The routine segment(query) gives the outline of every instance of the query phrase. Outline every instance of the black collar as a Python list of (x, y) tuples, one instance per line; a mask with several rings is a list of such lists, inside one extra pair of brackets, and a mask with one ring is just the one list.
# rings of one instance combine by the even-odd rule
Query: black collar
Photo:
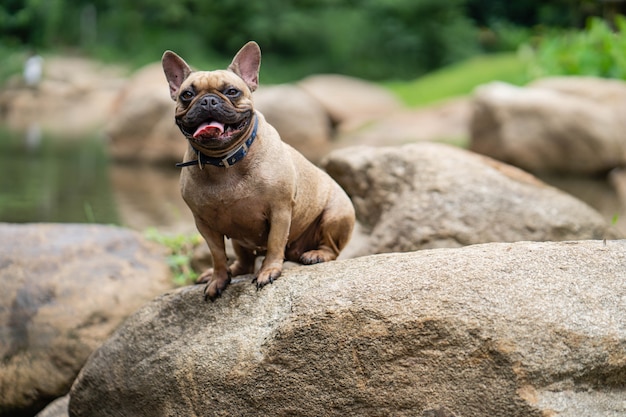
[(247, 155), (249, 148), (255, 140), (257, 133), (258, 121), (258, 117), (255, 115), (254, 127), (249, 138), (237, 148), (232, 151), (221, 158), (217, 157), (210, 157), (196, 150), (197, 152), (198, 159), (185, 162), (177, 163), (176, 166), (181, 168), (196, 165), (197, 165), (202, 169), (206, 163), (207, 164), (215, 166), (228, 168), (240, 161)]

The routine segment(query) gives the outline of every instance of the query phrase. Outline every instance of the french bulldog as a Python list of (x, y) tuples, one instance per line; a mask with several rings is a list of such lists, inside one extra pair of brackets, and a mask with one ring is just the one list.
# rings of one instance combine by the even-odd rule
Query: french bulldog
[[(284, 261), (312, 264), (334, 260), (350, 240), (355, 220), (354, 208), (348, 196), (332, 178), (283, 141), (277, 132), (254, 107), (252, 93), (258, 88), (261, 50), (252, 40), (242, 47), (226, 70), (193, 71), (185, 61), (172, 51), (166, 51), (162, 58), (162, 65), (169, 87), (171, 98), (176, 102), (175, 121), (189, 144), (182, 163), (180, 181), (182, 197), (192, 212), (197, 228), (209, 247), (213, 260), (213, 267), (202, 273), (196, 282), (205, 284), (204, 299), (213, 301), (221, 295), (235, 275), (254, 274), (256, 257), (265, 256), (253, 280), (258, 290), (277, 279), (281, 274)], [(225, 237), (231, 238), (236, 260), (229, 267), (225, 247)]]

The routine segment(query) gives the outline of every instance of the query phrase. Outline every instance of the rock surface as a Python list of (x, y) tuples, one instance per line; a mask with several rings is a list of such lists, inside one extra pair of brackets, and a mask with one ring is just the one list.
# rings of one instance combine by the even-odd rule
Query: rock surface
[(335, 147), (345, 147), (358, 145), (379, 146), (391, 146), (417, 142), (430, 141), (449, 143), (466, 147), (469, 141), (469, 123), (472, 113), (471, 99), (460, 98), (447, 101), (423, 108), (401, 109), (379, 115), (360, 128), (343, 131), (335, 143)]
[(64, 396), (57, 399), (51, 403), (43, 410), (36, 415), (36, 417), (68, 417), (69, 414), (68, 410), (69, 402), (69, 394)]
[(334, 125), (341, 131), (347, 131), (355, 129), (372, 120), (379, 118), (402, 108), (400, 101), (388, 90), (373, 83), (357, 78), (334, 74), (321, 74), (307, 77), (298, 82), (297, 85), (321, 103), (329, 115)]
[(203, 303), (201, 286), (184, 288), (155, 299), (127, 320), (104, 345), (93, 354), (72, 387), (69, 406), (70, 416), (155, 416), (256, 415), (428, 416), (437, 415), (535, 417), (548, 416), (570, 417), (584, 415), (588, 417), (623, 416), (626, 380), (626, 241), (545, 242), (492, 243), (461, 248), (378, 255), (290, 269), (276, 282), (258, 293), (247, 279), (232, 284), (219, 301)]
[(398, 251), (404, 252), (427, 248), (453, 247), (486, 242), (531, 240), (542, 241), (597, 239), (614, 236), (613, 232), (599, 213), (584, 203), (565, 193), (547, 185), (528, 173), (486, 157), (447, 145), (431, 143), (419, 143), (395, 147), (356, 147), (332, 152), (323, 163), (324, 168), (346, 191), (353, 201), (358, 219), (366, 236), (361, 247), (350, 246), (351, 256)]
[(181, 161), (187, 147), (188, 143), (174, 122), (175, 104), (170, 96), (163, 70), (160, 63), (154, 63), (144, 67), (133, 74), (118, 95), (105, 128), (106, 133), (110, 140), (110, 154), (117, 159), (148, 161), (148, 162), (171, 161), (177, 162)]
[(82, 138), (103, 126), (119, 91), (124, 84), (124, 72), (121, 68), (100, 65), (88, 60), (74, 57), (63, 57), (44, 60), (43, 79), (37, 88), (26, 88), (21, 80), (17, 78), (0, 88), (0, 122), (10, 129), (18, 131), (37, 129), (64, 138)]
[(31, 225), (0, 224), (0, 359), (0, 416), (32, 415), (52, 400), (66, 393), (90, 353), (103, 342), (124, 319), (144, 303), (173, 287), (163, 248), (145, 240), (136, 233), (116, 227), (83, 225), (35, 224)]
[(474, 94), (470, 149), (534, 172), (557, 172), (583, 174), (591, 174), (605, 172), (615, 167), (626, 165), (626, 139), (623, 133), (626, 129), (626, 83), (622, 81), (580, 77), (564, 77), (553, 79), (545, 79), (523, 88), (496, 82), (479, 87)]
[(253, 95), (255, 107), (262, 112), (266, 119), (279, 133), (282, 140), (297, 149), (308, 159), (315, 162), (319, 161), (328, 151), (331, 143), (333, 132), (330, 118), (325, 108), (314, 98), (308, 93), (296, 85), (288, 84), (269, 86), (261, 86)]

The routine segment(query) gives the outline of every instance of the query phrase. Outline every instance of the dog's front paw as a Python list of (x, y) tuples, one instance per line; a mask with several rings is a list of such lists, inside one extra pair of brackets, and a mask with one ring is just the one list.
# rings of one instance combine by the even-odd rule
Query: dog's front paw
[(209, 300), (214, 301), (219, 297), (220, 297), (222, 293), (231, 282), (231, 277), (230, 272), (221, 275), (213, 273), (207, 282), (204, 291), (204, 297), (205, 301)]
[(222, 293), (230, 283), (230, 277), (226, 281), (212, 280), (205, 286), (204, 293), (204, 297), (205, 301), (215, 301), (219, 297), (220, 297)]
[(282, 271), (282, 267), (269, 267), (267, 268), (263, 268), (258, 272), (257, 276), (253, 279), (252, 283), (256, 283), (257, 290), (259, 290), (265, 286), (265, 285), (270, 284), (281, 275)]

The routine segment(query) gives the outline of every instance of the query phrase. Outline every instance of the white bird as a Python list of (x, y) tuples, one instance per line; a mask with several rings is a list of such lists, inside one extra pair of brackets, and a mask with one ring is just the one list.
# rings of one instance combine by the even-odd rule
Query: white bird
[(41, 80), (43, 71), (43, 58), (38, 55), (32, 55), (25, 61), (23, 76), (26, 83), (29, 87), (36, 87)]

